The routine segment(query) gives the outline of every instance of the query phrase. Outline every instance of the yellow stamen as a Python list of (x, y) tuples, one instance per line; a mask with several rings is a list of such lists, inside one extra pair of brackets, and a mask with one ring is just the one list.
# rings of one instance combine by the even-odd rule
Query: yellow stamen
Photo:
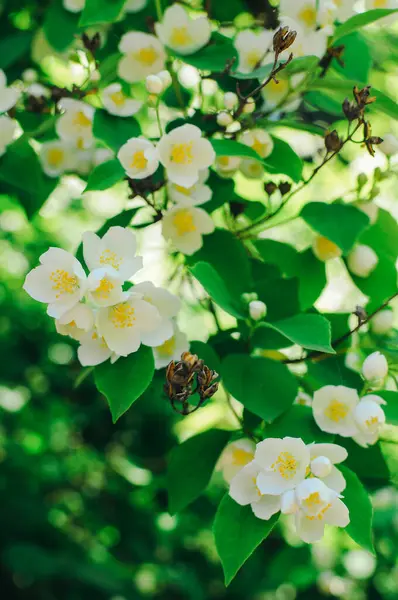
[(308, 508), (311, 508), (309, 509), (315, 508), (322, 503), (319, 493), (320, 492), (315, 492), (311, 494), (308, 497), (303, 500), (303, 504)]
[(298, 16), (298, 20), (304, 22), (307, 27), (310, 28), (314, 28), (316, 25), (317, 15), (316, 8), (315, 8), (310, 5), (306, 5), (299, 13)]
[(110, 280), (105, 277), (100, 281), (98, 288), (94, 291), (101, 297), (105, 299), (110, 297), (110, 292), (114, 289), (114, 285)]
[(168, 356), (172, 356), (173, 355), (175, 350), (176, 342), (174, 337), (171, 337), (171, 338), (167, 340), (161, 345), (156, 348), (157, 352), (162, 355)]
[(230, 157), (226, 156), (220, 156), (222, 157), (218, 157), (217, 162), (218, 160), (219, 165), (223, 166), (224, 167), (228, 167), (230, 162)]
[(174, 183), (175, 190), (182, 194), (186, 196), (190, 196), (193, 191), (195, 187), (195, 186), (190, 187), (192, 188), (188, 188), (175, 184)]
[(252, 70), (256, 68), (262, 57), (262, 54), (257, 50), (253, 50), (249, 52), (248, 52), (246, 56), (246, 61), (249, 66)]
[(147, 46), (149, 47), (142, 48), (134, 55), (136, 59), (144, 65), (149, 67), (153, 65), (158, 58), (158, 54), (156, 50), (151, 46)]
[(173, 144), (170, 155), (170, 160), (175, 163), (183, 165), (190, 164), (193, 162), (193, 158), (192, 151), (193, 142), (188, 142), (190, 143)]
[(73, 294), (78, 288), (78, 280), (76, 276), (72, 275), (64, 270), (58, 269), (50, 274), (50, 280), (56, 284), (52, 286), (52, 289), (60, 293), (56, 294), (56, 298), (58, 298), (63, 294)]
[(144, 150), (139, 150), (134, 153), (132, 162), (131, 163), (131, 168), (135, 168), (139, 170), (142, 170), (146, 168), (148, 162), (144, 154)]
[(324, 412), (325, 416), (336, 423), (345, 418), (349, 412), (349, 408), (346, 404), (334, 399), (330, 403), (326, 408)]
[(257, 478), (255, 477), (253, 477), (252, 480), (256, 488), (256, 489), (257, 494), (260, 498), (262, 495), (257, 485)]
[(306, 515), (306, 519), (311, 520), (309, 521), (317, 520), (321, 520), (323, 519), (325, 514), (327, 511), (331, 506), (331, 504), (327, 504), (318, 514), (314, 516), (310, 516)]
[(279, 473), (283, 478), (288, 480), (294, 477), (296, 473), (298, 465), (297, 461), (291, 453), (285, 451), (280, 453), (276, 461), (271, 466), (274, 472), (279, 471)]
[(374, 7), (377, 8), (383, 8), (387, 7), (387, 0), (374, 0)]
[(314, 245), (318, 258), (323, 261), (329, 260), (333, 258), (339, 257), (341, 255), (341, 251), (339, 247), (335, 243), (331, 241), (327, 238), (323, 236), (318, 236), (315, 240)]
[(193, 217), (190, 211), (186, 209), (181, 209), (175, 213), (173, 218), (173, 222), (179, 236), (181, 236), (187, 233), (192, 233), (197, 229), (194, 223)]
[(75, 115), (73, 121), (73, 125), (81, 127), (91, 127), (92, 123), (90, 119), (85, 115), (83, 111), (78, 111)]
[(252, 461), (254, 457), (253, 453), (240, 448), (237, 448), (233, 450), (232, 457), (232, 461), (234, 465), (242, 466), (242, 467)]
[(110, 95), (111, 100), (118, 106), (120, 107), (124, 106), (125, 102), (126, 102), (126, 98), (122, 91), (118, 91), (111, 94)]
[(47, 159), (49, 164), (54, 167), (58, 167), (62, 162), (64, 158), (64, 151), (58, 148), (53, 148), (48, 151), (47, 155)]
[(111, 320), (113, 324), (116, 328), (132, 328), (136, 319), (134, 316), (135, 311), (133, 307), (126, 303), (114, 306), (111, 310), (112, 315)]
[(115, 270), (119, 270), (120, 266), (122, 262), (122, 258), (118, 257), (114, 251), (113, 253), (110, 249), (105, 249), (101, 255), (99, 261), (101, 265), (109, 265), (115, 269)]
[(366, 424), (369, 428), (373, 426), (373, 425), (377, 425), (379, 421), (378, 422), (378, 417), (374, 416), (365, 421)]
[(257, 152), (260, 156), (264, 156), (262, 155), (265, 154), (266, 148), (265, 144), (261, 143), (258, 139), (259, 138), (255, 138), (255, 140), (252, 146), (252, 149)]
[(192, 43), (192, 37), (188, 31), (187, 26), (183, 26), (174, 28), (170, 37), (170, 41), (173, 46), (185, 46)]

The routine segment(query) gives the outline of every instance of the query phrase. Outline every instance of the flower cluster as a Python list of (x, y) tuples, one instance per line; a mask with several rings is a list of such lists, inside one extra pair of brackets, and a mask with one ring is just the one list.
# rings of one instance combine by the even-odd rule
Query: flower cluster
[(229, 494), (240, 505), (250, 505), (255, 516), (266, 521), (279, 512), (288, 515), (294, 515), (297, 533), (302, 540), (308, 543), (318, 541), (323, 537), (325, 525), (345, 527), (349, 524), (349, 512), (341, 498), (346, 485), (343, 475), (335, 465), (345, 461), (348, 452), (340, 445), (325, 443), (307, 445), (299, 438), (286, 437), (282, 438), (268, 438), (255, 445), (249, 440), (239, 440), (230, 444), (222, 460), (221, 465), (230, 484)]
[(126, 356), (138, 350), (141, 344), (154, 348), (156, 367), (161, 368), (187, 348), (187, 339), (178, 329), (174, 320), (180, 308), (180, 300), (171, 293), (148, 282), (139, 283), (126, 290), (126, 284), (135, 273), (142, 268), (142, 259), (136, 256), (136, 238), (130, 229), (115, 226), (109, 229), (102, 238), (92, 232), (86, 232), (83, 236), (83, 256), (89, 271), (88, 276), (79, 261), (71, 254), (59, 248), (51, 248), (40, 257), (40, 265), (27, 274), (24, 285), (25, 291), (36, 300), (47, 304), (47, 314), (54, 318), (57, 330), (60, 334), (68, 335), (79, 342), (78, 356), (82, 366), (93, 366), (110, 359), (112, 363), (121, 356)]

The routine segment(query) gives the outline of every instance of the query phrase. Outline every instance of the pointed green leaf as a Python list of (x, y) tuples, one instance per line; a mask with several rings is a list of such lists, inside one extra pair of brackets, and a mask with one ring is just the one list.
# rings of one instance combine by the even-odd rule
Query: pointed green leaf
[(115, 152), (118, 152), (121, 146), (127, 142), (130, 138), (139, 136), (142, 133), (140, 127), (137, 121), (132, 117), (120, 117), (112, 115), (103, 110), (97, 109), (94, 116), (93, 127), (93, 132), (95, 137), (100, 140)]
[(398, 392), (394, 391), (378, 391), (374, 393), (383, 398), (388, 404), (381, 406), (386, 416), (386, 423), (398, 426)]
[(334, 438), (333, 435), (323, 432), (315, 423), (311, 407), (295, 404), (290, 409), (285, 412), (272, 423), (266, 427), (265, 431), (266, 437), (282, 438), (286, 436), (291, 436), (293, 431), (296, 437), (300, 437), (307, 445), (314, 442), (321, 443), (332, 442)]
[(398, 12), (398, 9), (375, 9), (373, 10), (369, 10), (353, 16), (337, 27), (336, 27), (333, 38), (333, 43), (344, 36), (365, 26), (385, 17)]
[(84, 191), (94, 191), (105, 190), (111, 187), (120, 181), (125, 177), (125, 172), (119, 161), (116, 158), (97, 165), (91, 172), (88, 179), (87, 185)]
[(94, 368), (94, 375), (95, 383), (99, 391), (106, 396), (111, 411), (113, 423), (117, 421), (145, 391), (151, 382), (154, 372), (154, 361), (152, 349), (146, 346), (141, 346), (138, 351), (131, 354), (127, 357), (121, 357), (113, 364), (108, 361)]
[(343, 501), (349, 509), (350, 517), (350, 522), (346, 529), (351, 538), (361, 546), (373, 554), (375, 554), (372, 537), (372, 527), (373, 511), (371, 502), (365, 489), (356, 474), (345, 466), (338, 465), (346, 481), (346, 487), (343, 493)]
[(79, 22), (79, 27), (88, 27), (104, 23), (111, 23), (116, 21), (122, 11), (125, 0), (86, 0)]
[(229, 292), (223, 280), (212, 266), (205, 262), (199, 262), (189, 269), (194, 276), (203, 286), (213, 301), (217, 304), (224, 310), (233, 316), (238, 319), (245, 318), (245, 314), (243, 308), (238, 301), (233, 298)]
[(214, 139), (210, 140), (214, 150), (217, 156), (238, 156), (244, 158), (248, 158), (257, 160), (262, 162), (262, 159), (257, 152), (250, 147), (244, 144), (234, 140), (222, 139)]
[(331, 345), (331, 328), (330, 324), (326, 318), (320, 315), (314, 314), (299, 314), (284, 320), (271, 323), (265, 322), (260, 325), (263, 327), (269, 327), (282, 334), (292, 342), (305, 348), (334, 354), (335, 352)]
[(223, 498), (218, 508), (213, 527), (216, 547), (222, 563), (225, 579), (225, 584), (228, 586), (242, 566), (266, 537), (268, 537), (278, 520), (278, 515), (275, 515), (267, 521), (259, 519), (254, 516), (250, 506), (241, 506), (234, 501), (227, 493)]
[(265, 169), (269, 174), (283, 174), (288, 176), (295, 182), (299, 182), (302, 178), (303, 163), (300, 158), (287, 142), (272, 135), (274, 145), (271, 154), (263, 160)]

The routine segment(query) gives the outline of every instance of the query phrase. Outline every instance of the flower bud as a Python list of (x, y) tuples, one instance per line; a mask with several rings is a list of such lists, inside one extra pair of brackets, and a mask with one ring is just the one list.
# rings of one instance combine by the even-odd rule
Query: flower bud
[(265, 317), (267, 310), (266, 306), (262, 301), (254, 300), (256, 301), (251, 301), (249, 304), (249, 313), (251, 318), (256, 321), (261, 319)]
[(236, 107), (238, 103), (238, 97), (236, 93), (232, 92), (226, 92), (223, 99), (224, 105), (227, 110), (234, 110)]
[(233, 118), (231, 114), (225, 111), (221, 111), (217, 116), (217, 124), (222, 127), (226, 127), (232, 123), (233, 122)]
[(254, 99), (251, 97), (247, 99), (247, 100), (243, 107), (243, 113), (245, 114), (249, 114), (253, 113), (256, 107)]
[(386, 133), (383, 138), (383, 142), (379, 145), (380, 150), (387, 156), (391, 156), (397, 153), (398, 153), (398, 139), (395, 135), (390, 133)]
[(363, 363), (362, 368), (362, 373), (365, 379), (370, 382), (376, 382), (384, 380), (388, 374), (388, 364), (385, 356), (378, 351), (376, 351), (368, 356)]
[(258, 299), (258, 295), (254, 292), (249, 292), (251, 293), (243, 293), (241, 296), (242, 301), (246, 303), (249, 303)]
[(324, 478), (330, 474), (332, 469), (332, 464), (328, 457), (323, 456), (319, 456), (311, 461), (310, 466), (311, 471), (313, 475), (320, 478)]
[(369, 217), (371, 225), (372, 224), (374, 224), (377, 220), (378, 216), (379, 208), (374, 202), (363, 201), (359, 201), (354, 204), (354, 206), (363, 212)]
[(351, 251), (347, 258), (347, 264), (349, 269), (353, 274), (363, 278), (368, 277), (378, 264), (378, 256), (371, 247), (365, 245), (359, 244)]
[(165, 70), (161, 70), (157, 75), (157, 76), (162, 82), (163, 86), (163, 90), (170, 86), (172, 82), (172, 79), (170, 74), (169, 71)]
[(155, 75), (149, 75), (146, 79), (145, 85), (147, 90), (150, 94), (159, 95), (163, 90), (163, 84), (162, 80), (159, 76)]
[(36, 70), (35, 70), (31, 68), (24, 70), (22, 74), (22, 78), (25, 83), (32, 83), (36, 82), (38, 78), (38, 74)]
[(393, 311), (389, 309), (385, 309), (373, 316), (370, 322), (371, 329), (375, 334), (382, 335), (389, 333), (393, 327), (394, 315)]
[(340, 150), (342, 146), (342, 141), (338, 135), (337, 131), (335, 130), (334, 130), (326, 134), (325, 139), (325, 146), (328, 152), (336, 152)]

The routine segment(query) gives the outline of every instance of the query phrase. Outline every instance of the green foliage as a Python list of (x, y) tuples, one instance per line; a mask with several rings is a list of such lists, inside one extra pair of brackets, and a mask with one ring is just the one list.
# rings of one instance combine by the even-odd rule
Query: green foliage
[(284, 141), (272, 135), (274, 146), (272, 152), (268, 157), (264, 159), (265, 167), (266, 171), (271, 174), (283, 174), (288, 176), (295, 182), (301, 181), (303, 165), (301, 160), (291, 147), (291, 146)]
[(276, 331), (292, 342), (305, 348), (333, 354), (335, 352), (331, 346), (331, 329), (330, 324), (325, 318), (320, 315), (312, 314), (300, 314), (284, 320), (271, 323), (266, 322), (260, 325), (261, 329), (268, 327)]
[(199, 281), (208, 293), (212, 300), (227, 312), (238, 319), (240, 318), (244, 318), (244, 312), (241, 303), (232, 296), (228, 290), (224, 282), (213, 267), (209, 264), (205, 262), (198, 262), (190, 269), (195, 278)]
[(334, 33), (333, 40), (336, 41), (352, 32), (357, 30), (380, 19), (398, 12), (398, 9), (381, 9), (370, 10), (361, 14), (355, 15), (337, 27)]
[(57, 0), (51, 4), (46, 14), (43, 26), (44, 33), (50, 45), (56, 50), (61, 52), (68, 48), (74, 40), (75, 36), (78, 32), (78, 26), (79, 18), (78, 14), (69, 12), (63, 7), (62, 0)]
[(87, 183), (85, 191), (94, 191), (105, 190), (111, 187), (123, 179), (125, 175), (124, 170), (118, 160), (113, 159), (97, 165), (90, 174)]
[(317, 427), (313, 417), (312, 410), (309, 406), (293, 405), (272, 423), (266, 427), (266, 438), (289, 436), (294, 431), (297, 436), (302, 438), (304, 442), (308, 444), (313, 443), (328, 443), (333, 442), (333, 435), (324, 432)]
[(80, 17), (79, 24), (82, 27), (88, 27), (104, 23), (110, 23), (116, 20), (122, 10), (124, 4), (124, 0), (86, 0), (85, 5)]
[(97, 110), (94, 117), (93, 130), (94, 135), (113, 151), (117, 152), (123, 144), (127, 142), (130, 138), (139, 136), (141, 132), (138, 122), (133, 117), (125, 118), (115, 116), (101, 110)]
[(346, 487), (344, 491), (344, 502), (349, 509), (350, 517), (350, 522), (346, 529), (351, 538), (364, 548), (373, 554), (375, 553), (372, 538), (372, 527), (373, 509), (369, 497), (356, 474), (344, 466), (339, 466), (346, 481)]

